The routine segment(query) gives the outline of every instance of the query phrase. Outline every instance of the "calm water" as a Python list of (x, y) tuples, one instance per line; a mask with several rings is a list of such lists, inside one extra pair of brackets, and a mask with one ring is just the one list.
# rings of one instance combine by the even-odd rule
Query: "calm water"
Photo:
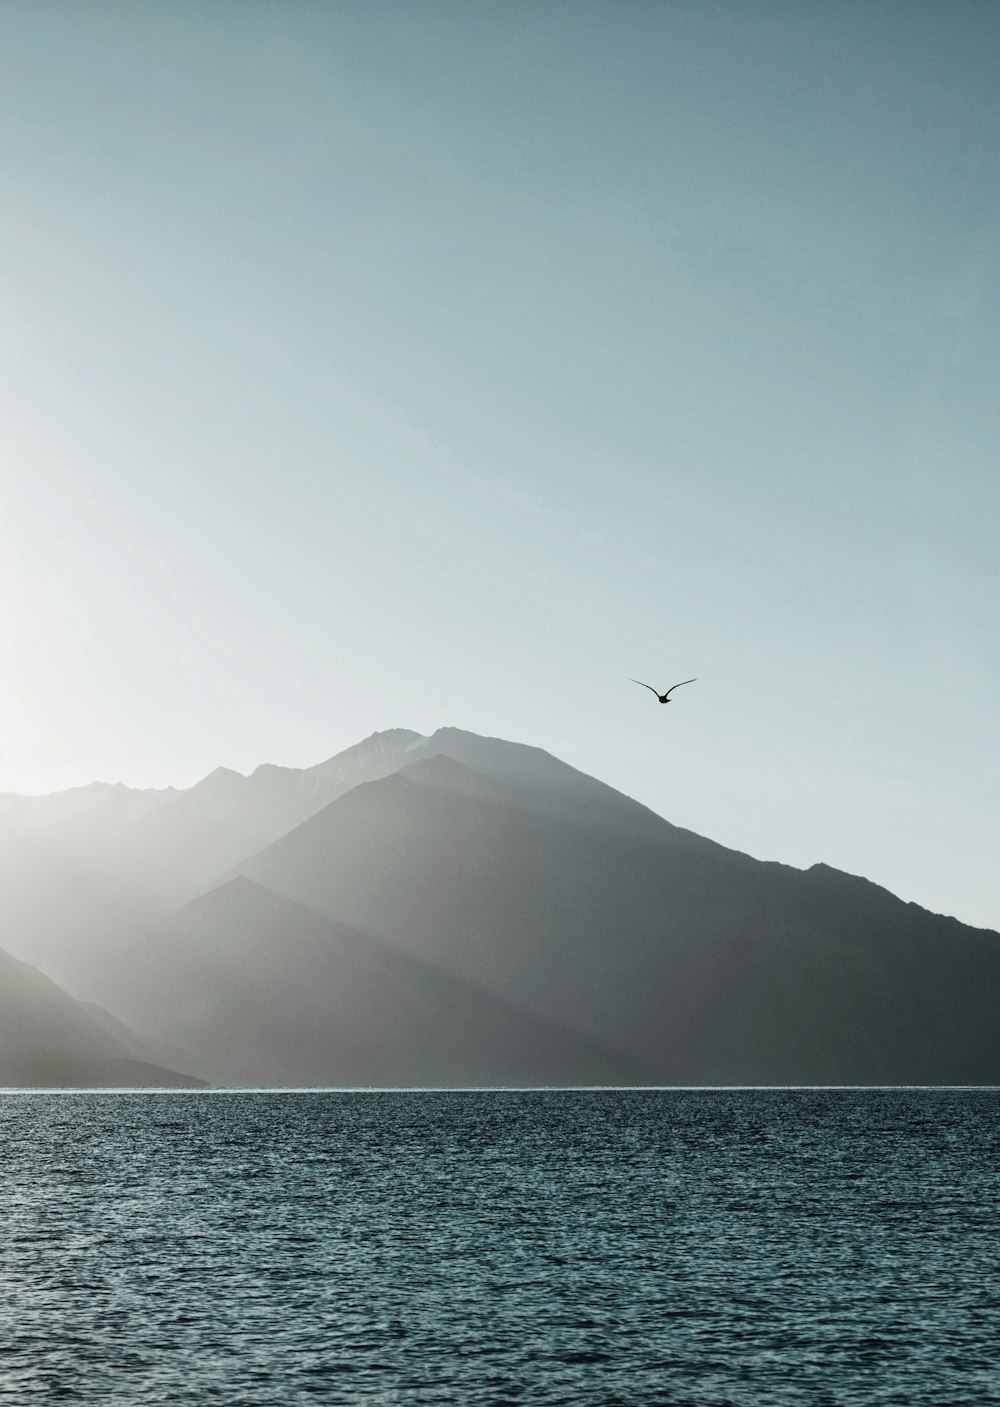
[(0, 1242), (0, 1400), (15, 1402), (239, 1404), (570, 1404), (574, 1407), (787, 1404), (1000, 1404), (1000, 1091), (850, 1091), (470, 1093), (10, 1094), (0, 1096), (0, 1187), (5, 1224)]

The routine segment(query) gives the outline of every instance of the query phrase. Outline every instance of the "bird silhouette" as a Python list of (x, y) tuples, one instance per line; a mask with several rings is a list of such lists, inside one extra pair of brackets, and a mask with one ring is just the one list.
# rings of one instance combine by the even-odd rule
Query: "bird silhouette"
[(636, 683), (652, 691), (662, 705), (670, 702), (670, 694), (678, 687), (692, 682), (696, 682), (696, 679), (691, 679), (672, 685), (665, 693), (660, 694), (654, 687), (632, 678), (631, 681)]

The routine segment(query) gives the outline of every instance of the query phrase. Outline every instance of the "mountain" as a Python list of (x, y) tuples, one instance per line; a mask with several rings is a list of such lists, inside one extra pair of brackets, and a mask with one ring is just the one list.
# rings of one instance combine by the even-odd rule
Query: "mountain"
[(657, 1083), (797, 1083), (992, 1082), (1000, 1079), (1000, 938), (906, 904), (875, 885), (819, 866), (805, 872), (752, 859), (669, 824), (644, 808), (550, 758), (535, 770), (531, 750), (446, 730), (438, 755), (423, 756), (385, 778), (357, 787), (238, 867), (243, 876), (366, 932), (465, 981), (475, 981), (514, 1006), (559, 1022), (625, 1054)]
[(36, 831), (85, 818), (88, 824), (114, 816), (126, 821), (131, 820), (166, 803), (175, 794), (175, 789), (133, 789), (123, 785), (95, 782), (86, 786), (44, 795), (21, 795), (0, 792), (0, 837), (8, 839), (15, 834)]
[(0, 796), (0, 927), (19, 956), (40, 965), (77, 990), (93, 987), (96, 968), (115, 964), (132, 931), (143, 928), (211, 886), (243, 858), (282, 835), (361, 782), (382, 777), (406, 763), (412, 750), (426, 747), (428, 740), (408, 730), (399, 729), (377, 734), (318, 765), (303, 770), (264, 764), (247, 776), (221, 766), (190, 788), (143, 791), (101, 783), (43, 797)]
[(263, 764), (248, 776), (220, 767), (190, 789), (175, 794), (168, 802), (140, 819), (121, 837), (117, 858), (150, 895), (174, 903), (194, 897), (240, 859), (295, 827), (362, 781), (378, 779), (404, 764), (408, 750), (426, 741), (405, 729), (374, 736), (319, 765), (304, 770)]
[(148, 1032), (185, 1050), (197, 1068), (217, 1082), (242, 1085), (431, 1085), (626, 1082), (638, 1073), (627, 1060), (541, 1017), (533, 1017), (417, 958), (404, 956), (378, 940), (279, 896), (246, 879), (236, 879), (178, 910), (121, 965), (115, 997), (119, 1008)]
[(79, 976), (73, 953), (90, 949), (99, 931), (111, 931), (170, 910), (203, 892), (246, 857), (282, 836), (360, 784), (383, 778), (417, 761), (444, 754), (460, 762), (472, 748), (479, 755), (489, 751), (491, 770), (532, 794), (548, 793), (552, 802), (578, 792), (599, 792), (610, 805), (618, 793), (536, 749), (479, 738), (456, 729), (442, 729), (429, 738), (403, 728), (375, 734), (315, 767), (300, 769), (263, 764), (248, 776), (221, 766), (188, 789), (138, 790), (102, 783), (38, 798), (0, 795), (0, 922), (21, 955), (58, 969), (74, 982)]
[(377, 734), (314, 768), (260, 767), (247, 776), (221, 768), (184, 791), (137, 793), (100, 786), (51, 798), (1, 799), (0, 920), (10, 948), (183, 1055), (157, 1058), (229, 1083), (607, 1083), (1000, 1083), (1000, 937), (908, 905), (872, 883), (818, 865), (807, 871), (752, 859), (685, 830), (537, 748), (445, 728), (427, 737), (403, 729)]
[(0, 950), (0, 1087), (196, 1087), (202, 1081), (159, 1066), (142, 1057), (151, 1053), (138, 1037), (102, 1010), (77, 1001), (37, 970)]

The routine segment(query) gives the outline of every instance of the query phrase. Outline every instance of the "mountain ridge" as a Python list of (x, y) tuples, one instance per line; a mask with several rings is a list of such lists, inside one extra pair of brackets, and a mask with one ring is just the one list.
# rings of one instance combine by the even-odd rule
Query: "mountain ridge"
[[(0, 821), (6, 803), (31, 805), (78, 797), (87, 792), (103, 802), (115, 794), (135, 797), (162, 797), (165, 802), (189, 797), (211, 779), (220, 775), (244, 781), (278, 775), (300, 781), (342, 770), (342, 764), (365, 755), (395, 757), (416, 746), (430, 748), (436, 739), (444, 741), (450, 737), (513, 747), (541, 758), (592, 785), (612, 793), (677, 832), (764, 865), (777, 865), (797, 873), (826, 872), (869, 884), (916, 908), (978, 931), (993, 933), (999, 930), (983, 925), (970, 924), (945, 911), (931, 910), (899, 895), (869, 876), (839, 869), (820, 860), (804, 867), (779, 859), (765, 859), (715, 840), (670, 821), (645, 804), (610, 787), (535, 745), (509, 742), (496, 737), (483, 737), (451, 725), (445, 725), (428, 735), (401, 727), (374, 731), (363, 739), (318, 763), (299, 768), (270, 762), (258, 763), (248, 774), (220, 765), (187, 787), (146, 788), (132, 787), (125, 783), (97, 781), (63, 790), (40, 794), (0, 793)], [(391, 743), (397, 739), (404, 740), (404, 746), (394, 748)], [(429, 750), (428, 755), (444, 756), (449, 754)]]
[[(820, 863), (804, 868), (757, 858), (687, 830), (539, 748), (445, 726), (427, 737), (404, 728), (375, 733), (310, 769), (262, 764), (247, 776), (223, 767), (130, 818), (128, 788), (108, 810), (106, 788), (90, 808), (0, 846), (0, 917), (12, 947), (74, 991), (200, 1060), (199, 1075), (238, 1082), (362, 1080), (365, 1070), (397, 1082), (472, 1079), (600, 1081), (622, 1070), (641, 1083), (987, 1083), (1000, 1081), (1000, 937), (899, 898), (874, 881)], [(479, 1012), (481, 1046), (469, 1022)]]

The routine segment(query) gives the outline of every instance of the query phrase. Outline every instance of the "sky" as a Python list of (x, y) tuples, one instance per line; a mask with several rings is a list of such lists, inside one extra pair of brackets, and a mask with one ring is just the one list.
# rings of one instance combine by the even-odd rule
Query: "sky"
[[(481, 0), (143, 0), (9, 0), (0, 18), (0, 790), (41, 792), (94, 781), (187, 785), (217, 766), (311, 765), (380, 728), (457, 726), (542, 746), (695, 831), (765, 859), (834, 865), (971, 923), (1000, 928), (997, 720), (1000, 300), (1000, 9), (989, 3), (762, 3)], [(660, 686), (697, 675), (664, 709), (629, 677)]]

